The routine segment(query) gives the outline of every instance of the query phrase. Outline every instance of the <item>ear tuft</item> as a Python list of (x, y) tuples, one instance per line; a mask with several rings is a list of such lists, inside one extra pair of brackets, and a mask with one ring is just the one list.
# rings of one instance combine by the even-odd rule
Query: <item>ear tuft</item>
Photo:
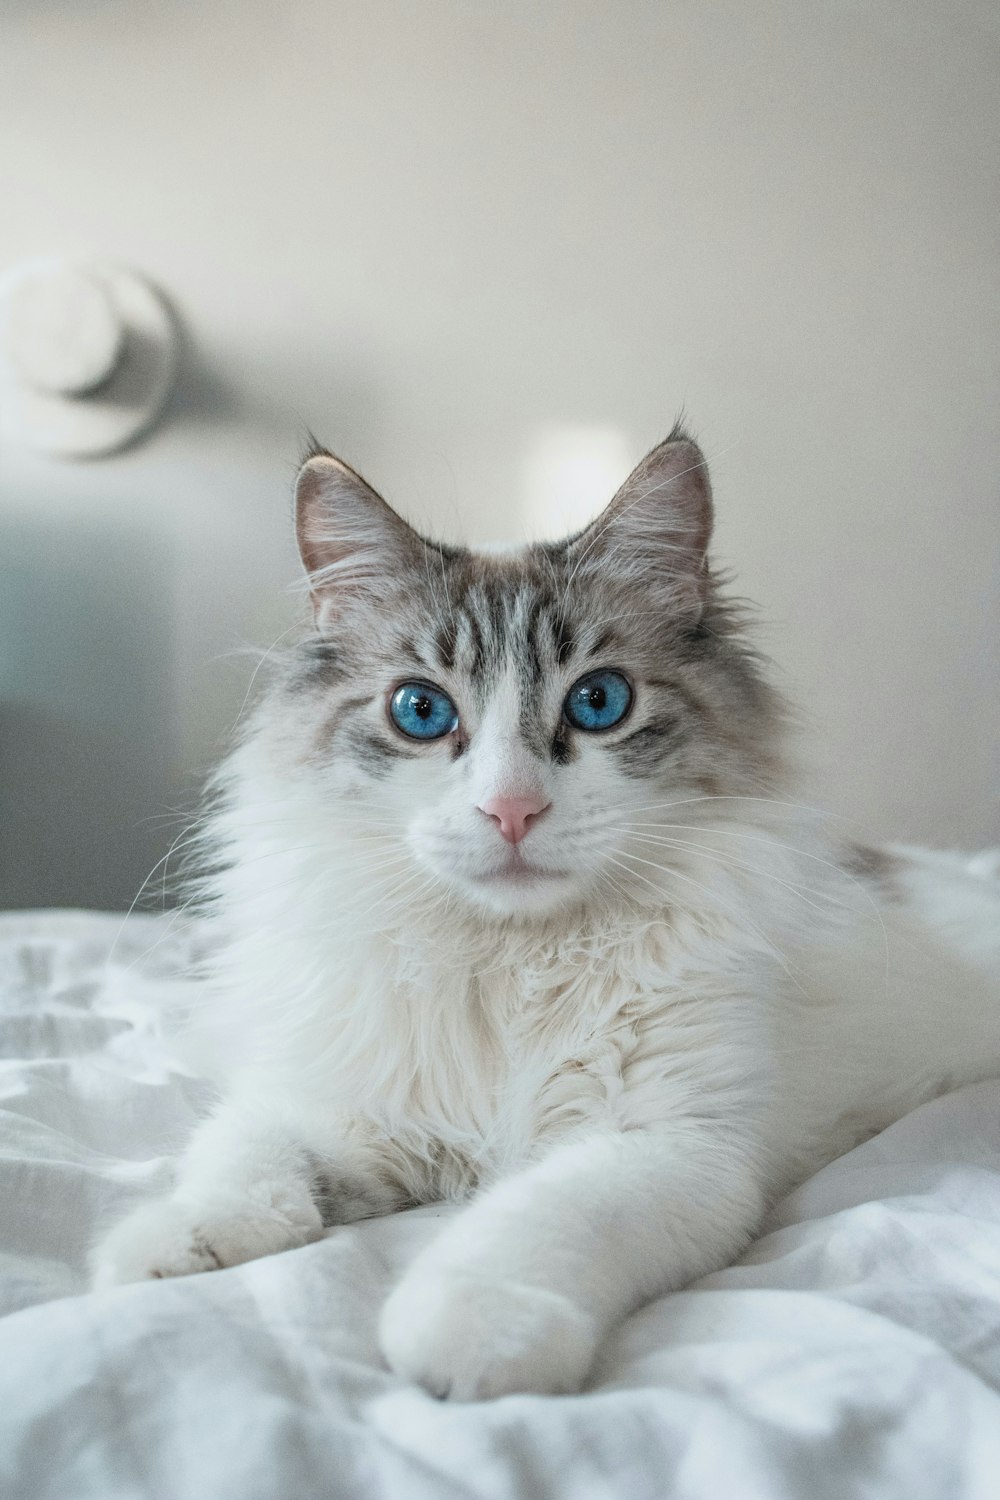
[(318, 457), (334, 458), (332, 451), (322, 444), (310, 429), (306, 429), (303, 441), (303, 447), (299, 460), (300, 470), (310, 459)]
[(688, 427), (686, 411), (682, 408), (675, 419), (671, 429), (664, 440), (652, 451), (656, 452), (659, 448), (676, 443), (686, 443), (698, 448), (697, 442)]

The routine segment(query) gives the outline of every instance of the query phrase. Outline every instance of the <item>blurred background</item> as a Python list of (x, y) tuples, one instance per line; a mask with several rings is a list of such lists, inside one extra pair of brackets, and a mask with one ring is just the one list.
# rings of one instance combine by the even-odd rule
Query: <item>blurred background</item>
[(255, 658), (299, 617), (289, 491), (304, 428), (343, 454), (418, 524), (472, 540), (553, 533), (589, 518), (683, 406), (712, 463), (718, 513), (716, 554), (762, 608), (761, 632), (781, 684), (802, 705), (819, 800), (874, 835), (970, 846), (998, 839), (1000, 351), (1000, 14), (992, 0), (532, 0), (155, 0), (7, 0), (0, 13), (0, 269), (41, 254), (93, 255), (136, 267), (167, 294), (185, 332), (178, 386), (150, 437), (114, 457), (74, 461), (29, 454), (8, 440), (0, 453), (0, 904), (124, 908), (168, 847), (243, 704)]

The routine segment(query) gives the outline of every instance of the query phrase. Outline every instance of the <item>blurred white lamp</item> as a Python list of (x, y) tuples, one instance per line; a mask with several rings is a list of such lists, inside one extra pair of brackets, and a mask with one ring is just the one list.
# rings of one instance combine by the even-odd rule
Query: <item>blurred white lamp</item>
[(135, 274), (115, 266), (52, 257), (16, 266), (0, 280), (0, 438), (5, 443), (65, 456), (96, 456), (116, 451), (148, 429), (159, 414), (174, 382), (177, 348), (176, 326), (165, 302), (151, 286)]

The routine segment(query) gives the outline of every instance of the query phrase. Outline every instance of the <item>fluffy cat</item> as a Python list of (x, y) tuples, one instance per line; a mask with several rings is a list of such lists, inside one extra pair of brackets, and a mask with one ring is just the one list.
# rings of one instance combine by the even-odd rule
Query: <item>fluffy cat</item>
[(222, 1057), (221, 1101), (180, 1158), (173, 1195), (134, 1211), (94, 1251), (97, 1284), (210, 1270), (309, 1242), (330, 1226), (436, 1199), (471, 1200), (405, 1274), (381, 1314), (380, 1343), (391, 1369), (453, 1400), (579, 1389), (605, 1332), (645, 1300), (729, 1263), (747, 1244), (774, 1199), (829, 1159), (945, 1087), (1000, 1072), (1000, 888), (995, 869), (953, 856), (843, 848), (796, 798), (786, 761), (784, 713), (707, 558), (713, 514), (705, 459), (679, 427), (638, 466), (602, 515), (575, 538), (484, 555), (421, 539), (351, 468), (321, 449), (304, 462), (297, 485), (297, 531), (315, 618), (222, 771), (208, 837), (215, 867), (206, 880), (217, 937), (205, 1006)]

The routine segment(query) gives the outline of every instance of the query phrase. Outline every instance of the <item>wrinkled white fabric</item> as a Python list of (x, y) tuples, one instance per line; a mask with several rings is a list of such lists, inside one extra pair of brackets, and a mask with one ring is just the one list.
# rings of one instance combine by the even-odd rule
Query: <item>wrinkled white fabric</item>
[(738, 1265), (639, 1311), (606, 1345), (584, 1395), (561, 1398), (518, 1396), (480, 1405), (441, 1404), (388, 1374), (375, 1347), (375, 1314), (393, 1280), (451, 1210), (431, 1208), (333, 1231), (319, 1244), (220, 1273), (87, 1293), (82, 1264), (95, 1229), (169, 1181), (169, 1160), (196, 1114), (200, 1090), (162, 1044), (158, 1016), (180, 991), (193, 937), (164, 919), (53, 912), (0, 917), (0, 1494), (13, 1500), (382, 1500), (510, 1500), (515, 1497), (717, 1500), (877, 1500), (995, 1500), (1000, 1493), (1000, 1083), (976, 1084), (930, 1103), (818, 1174), (781, 1204), (766, 1232)]

